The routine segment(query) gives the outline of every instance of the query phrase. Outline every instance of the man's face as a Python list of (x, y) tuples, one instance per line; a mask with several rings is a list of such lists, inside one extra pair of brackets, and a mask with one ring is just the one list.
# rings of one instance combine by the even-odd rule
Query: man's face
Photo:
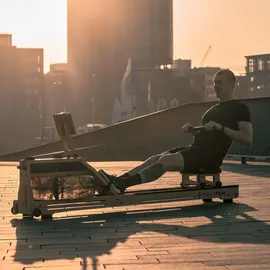
[(228, 79), (226, 76), (226, 74), (224, 74), (220, 73), (222, 74), (217, 74), (214, 79), (214, 87), (216, 94), (217, 97), (219, 98), (226, 97), (232, 90), (232, 84)]

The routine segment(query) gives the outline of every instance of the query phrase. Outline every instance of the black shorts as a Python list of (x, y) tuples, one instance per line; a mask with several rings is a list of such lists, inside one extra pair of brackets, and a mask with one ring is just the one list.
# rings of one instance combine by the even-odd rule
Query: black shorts
[(184, 167), (182, 171), (180, 172), (193, 173), (199, 172), (202, 170), (213, 170), (217, 169), (216, 162), (214, 159), (209, 156), (206, 152), (201, 150), (194, 147), (178, 147), (180, 148), (176, 148), (169, 150), (170, 153), (174, 153), (181, 152), (182, 155), (184, 159)]

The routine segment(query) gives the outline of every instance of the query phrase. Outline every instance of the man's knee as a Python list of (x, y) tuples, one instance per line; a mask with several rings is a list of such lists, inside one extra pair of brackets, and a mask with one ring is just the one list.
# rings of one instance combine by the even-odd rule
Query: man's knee
[(164, 155), (159, 158), (157, 162), (158, 164), (162, 165), (163, 168), (167, 171), (172, 171), (179, 170), (183, 169), (184, 165), (184, 159), (181, 153), (179, 152), (180, 153)]

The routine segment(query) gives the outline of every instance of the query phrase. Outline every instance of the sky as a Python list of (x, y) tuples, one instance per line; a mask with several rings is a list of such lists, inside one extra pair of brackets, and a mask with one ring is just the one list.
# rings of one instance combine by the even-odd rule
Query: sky
[[(204, 63), (204, 66), (216, 66), (224, 68), (230, 68), (237, 73), (243, 72), (246, 64), (245, 55), (270, 53), (270, 35), (267, 35), (268, 31), (269, 20), (270, 0), (174, 0), (174, 59), (192, 59), (192, 65), (198, 67), (206, 52), (209, 46), (213, 46)], [(67, 62), (67, 57), (66, 0), (0, 0), (0, 33), (9, 33), (13, 35), (13, 45), (20, 47), (33, 47), (44, 48), (45, 72), (48, 71), (50, 63)]]

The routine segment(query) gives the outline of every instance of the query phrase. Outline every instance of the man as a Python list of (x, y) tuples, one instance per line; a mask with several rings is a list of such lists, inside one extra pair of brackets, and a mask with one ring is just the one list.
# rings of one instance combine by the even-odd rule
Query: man
[[(165, 173), (170, 171), (189, 172), (198, 172), (204, 170), (215, 169), (220, 167), (233, 141), (248, 146), (252, 143), (253, 135), (253, 131), (250, 112), (246, 105), (234, 99), (233, 93), (236, 81), (235, 75), (232, 71), (225, 69), (216, 73), (214, 79), (214, 87), (219, 103), (210, 108), (202, 117), (202, 124), (206, 129), (194, 134), (194, 143), (189, 147), (173, 149), (149, 158), (139, 166), (134, 168), (120, 177), (110, 175), (101, 170), (101, 174), (108, 180), (108, 186), (113, 185), (119, 190), (119, 193), (124, 192), (126, 188), (135, 185), (151, 182), (159, 178)], [(187, 122), (182, 128), (182, 132), (190, 133), (190, 128), (195, 126)]]

